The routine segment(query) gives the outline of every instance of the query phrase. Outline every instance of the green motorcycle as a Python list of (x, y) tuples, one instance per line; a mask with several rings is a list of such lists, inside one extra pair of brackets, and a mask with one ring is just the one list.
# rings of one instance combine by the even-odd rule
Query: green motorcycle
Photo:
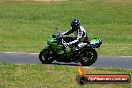
[(89, 66), (93, 64), (97, 59), (97, 53), (95, 49), (95, 48), (99, 48), (102, 43), (102, 40), (97, 38), (94, 38), (89, 41), (88, 40), (84, 41), (86, 44), (86, 45), (77, 51), (76, 55), (74, 54), (72, 49), (76, 46), (73, 45), (69, 46), (64, 46), (63, 43), (73, 40), (75, 38), (69, 37), (65, 37), (65, 38), (60, 34), (62, 33), (57, 33), (57, 32), (55, 33), (51, 36), (48, 38), (47, 42), (48, 46), (46, 47), (40, 52), (39, 57), (40, 61), (44, 64), (50, 64), (55, 60), (59, 62), (79, 62), (84, 66)]

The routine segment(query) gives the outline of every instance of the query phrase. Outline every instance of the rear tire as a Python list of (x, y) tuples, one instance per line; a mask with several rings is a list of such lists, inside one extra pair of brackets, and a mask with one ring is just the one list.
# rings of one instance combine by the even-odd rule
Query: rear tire
[(54, 60), (54, 56), (55, 56), (53, 51), (48, 47), (46, 48), (45, 48), (40, 52), (39, 57), (39, 58), (43, 65), (44, 64), (51, 64)]
[(94, 64), (97, 59), (97, 53), (95, 49), (88, 49), (80, 53), (81, 57), (80, 63), (84, 66), (89, 66), (93, 64), (93, 62)]

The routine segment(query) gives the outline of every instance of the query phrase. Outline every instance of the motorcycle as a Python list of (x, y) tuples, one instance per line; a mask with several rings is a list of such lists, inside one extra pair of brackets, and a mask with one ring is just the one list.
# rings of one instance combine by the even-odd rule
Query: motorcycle
[(72, 49), (76, 47), (73, 45), (69, 46), (65, 46), (62, 44), (72, 40), (73, 39), (75, 38), (69, 37), (65, 37), (65, 38), (60, 34), (62, 33), (56, 32), (48, 38), (47, 42), (48, 46), (46, 47), (40, 52), (39, 57), (39, 58), (43, 65), (44, 64), (50, 64), (55, 60), (59, 62), (79, 62), (84, 66), (89, 66), (93, 64), (97, 59), (97, 53), (95, 49), (95, 48), (99, 48), (102, 43), (102, 40), (97, 38), (94, 38), (88, 41), (89, 40), (84, 41), (85, 45), (86, 46), (81, 47), (83, 48), (78, 49), (76, 55), (74, 54)]

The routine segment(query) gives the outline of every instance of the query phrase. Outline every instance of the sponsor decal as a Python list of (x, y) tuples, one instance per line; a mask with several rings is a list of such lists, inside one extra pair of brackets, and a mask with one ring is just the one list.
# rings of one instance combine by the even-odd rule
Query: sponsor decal
[(128, 74), (85, 74), (86, 71), (85, 70), (81, 65), (79, 68), (79, 75), (77, 75), (76, 79), (77, 83), (81, 85), (85, 84), (96, 83), (130, 83), (131, 81), (131, 76)]

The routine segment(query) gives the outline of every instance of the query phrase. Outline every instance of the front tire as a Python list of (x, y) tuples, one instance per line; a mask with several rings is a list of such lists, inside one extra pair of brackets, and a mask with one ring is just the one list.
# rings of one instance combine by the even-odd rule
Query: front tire
[(46, 48), (45, 48), (40, 52), (39, 57), (39, 58), (43, 65), (44, 64), (51, 64), (54, 60), (54, 56), (55, 56), (53, 51), (48, 47)]
[(93, 64), (93, 62), (94, 64), (97, 59), (97, 53), (95, 49), (88, 49), (86, 50), (82, 52), (81, 52), (80, 56), (81, 54), (81, 58), (80, 63), (84, 66), (89, 66)]

